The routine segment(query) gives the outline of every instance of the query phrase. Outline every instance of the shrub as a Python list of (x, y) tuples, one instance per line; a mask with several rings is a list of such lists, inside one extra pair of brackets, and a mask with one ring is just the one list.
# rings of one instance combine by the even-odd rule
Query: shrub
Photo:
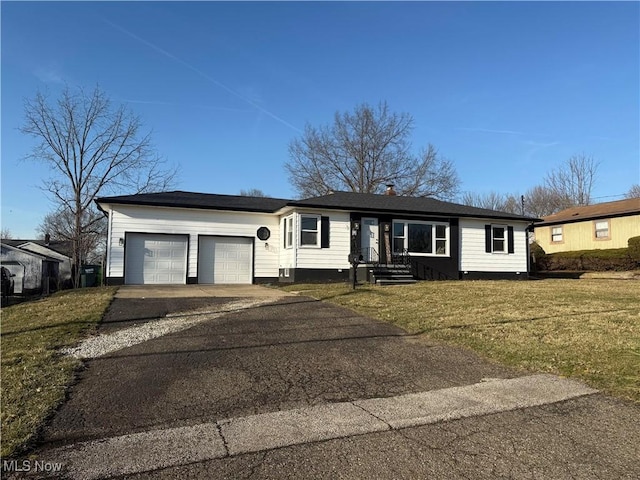
[(530, 253), (536, 258), (538, 258), (546, 254), (544, 250), (537, 242), (533, 242), (530, 246)]
[(530, 246), (529, 253), (530, 251), (530, 258), (531, 262), (530, 263), (532, 271), (535, 272), (541, 269), (540, 263), (541, 259), (545, 257), (545, 251), (537, 242), (533, 242)]
[(637, 262), (640, 262), (640, 236), (639, 236), (629, 238), (628, 243), (628, 253), (631, 258)]
[(558, 270), (581, 271), (622, 271), (635, 269), (638, 263), (630, 257), (628, 248), (622, 248), (620, 249), (592, 250), (588, 250), (565, 252), (561, 252), (545, 255), (537, 259), (537, 265), (540, 270), (554, 271)]

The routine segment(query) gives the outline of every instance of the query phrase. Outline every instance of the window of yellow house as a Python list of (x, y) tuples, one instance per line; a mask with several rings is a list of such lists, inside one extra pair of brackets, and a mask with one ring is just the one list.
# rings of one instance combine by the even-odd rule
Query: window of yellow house
[(551, 241), (554, 243), (559, 243), (563, 241), (563, 229), (562, 225), (557, 227), (552, 227), (551, 234)]
[(595, 240), (606, 240), (610, 239), (610, 231), (609, 220), (599, 220), (594, 222), (595, 232), (594, 230)]

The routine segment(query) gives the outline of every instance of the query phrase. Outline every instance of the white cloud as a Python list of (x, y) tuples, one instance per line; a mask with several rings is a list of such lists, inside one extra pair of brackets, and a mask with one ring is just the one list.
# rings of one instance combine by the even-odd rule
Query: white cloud
[(560, 142), (556, 141), (552, 142), (538, 142), (530, 140), (529, 140), (524, 143), (538, 149), (539, 149), (551, 147), (559, 144)]
[(477, 128), (467, 128), (463, 127), (459, 129), (461, 130), (474, 132), (487, 133), (499, 134), (514, 135), (525, 135), (524, 132), (508, 130), (495, 129)]
[(133, 39), (145, 45), (158, 53), (190, 70), (200, 76), (264, 114), (285, 126), (299, 133), (303, 133), (300, 129), (275, 114), (250, 98), (248, 98), (239, 92), (229, 87), (211, 76), (202, 70), (145, 39), (108, 20), (103, 18), (104, 22)]
[(253, 111), (254, 110), (229, 107), (214, 106), (210, 105), (198, 104), (188, 104), (176, 102), (172, 102), (157, 100), (149, 100), (127, 99), (126, 98), (121, 100), (123, 102), (135, 104), (150, 105), (166, 106), (190, 108), (195, 108), (207, 110), (214, 110), (234, 112), (239, 112), (244, 113)]
[(534, 156), (540, 151), (560, 144), (560, 142), (558, 141), (543, 143), (545, 142), (538, 142), (529, 140), (524, 142), (525, 146), (526, 145), (530, 147), (525, 151), (524, 156), (524, 162), (528, 164), (534, 160)]
[(33, 73), (41, 82), (46, 83), (64, 84), (66, 83), (62, 75), (58, 69), (50, 67), (37, 67)]

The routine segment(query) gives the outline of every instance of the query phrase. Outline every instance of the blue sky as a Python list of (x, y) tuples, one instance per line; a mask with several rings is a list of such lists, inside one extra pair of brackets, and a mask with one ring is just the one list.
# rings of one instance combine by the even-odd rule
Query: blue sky
[(544, 174), (574, 154), (586, 153), (602, 163), (594, 195), (601, 201), (612, 200), (640, 181), (640, 2), (463, 2), (355, 3), (91, 2), (2, 2), (2, 168), (2, 227), (10, 229), (15, 237), (30, 237), (52, 205), (38, 186), (49, 176), (43, 165), (21, 161), (34, 142), (17, 131), (23, 121), (23, 101), (41, 90), (56, 95), (65, 85), (92, 88), (97, 84), (117, 103), (126, 103), (153, 133), (154, 144), (161, 155), (180, 166), (179, 190), (236, 194), (242, 189), (258, 188), (275, 197), (294, 197), (282, 164), (288, 159), (288, 145), (309, 123), (316, 126), (330, 123), (336, 111), (352, 110), (358, 103), (387, 101), (393, 111), (410, 113), (415, 119), (413, 142), (416, 149), (431, 143), (457, 166), (462, 191), (520, 193), (541, 182)]

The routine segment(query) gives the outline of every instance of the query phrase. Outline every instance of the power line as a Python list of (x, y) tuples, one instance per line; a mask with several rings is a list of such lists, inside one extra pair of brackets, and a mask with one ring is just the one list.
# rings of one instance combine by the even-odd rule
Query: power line
[(593, 200), (598, 199), (607, 198), (624, 197), (627, 195), (625, 194), (618, 194), (614, 195), (602, 196), (596, 197), (592, 197)]

